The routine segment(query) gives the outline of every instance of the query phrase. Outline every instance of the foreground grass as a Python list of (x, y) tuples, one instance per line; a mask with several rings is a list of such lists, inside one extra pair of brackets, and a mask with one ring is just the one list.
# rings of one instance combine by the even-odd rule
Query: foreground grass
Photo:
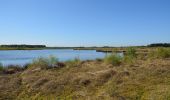
[[(149, 59), (149, 56), (142, 59), (134, 54), (134, 50), (132, 48), (127, 55), (128, 59), (135, 58), (135, 62), (131, 63), (127, 63), (124, 59), (118, 60), (118, 61), (122, 63), (117, 64), (113, 64), (112, 61), (117, 61), (117, 60), (117, 56), (110, 56), (106, 59), (110, 62), (106, 63), (104, 58), (104, 60), (97, 59), (99, 60), (87, 61), (81, 61), (77, 59), (62, 63), (52, 57), (47, 60), (47, 62), (42, 59), (36, 60), (33, 64), (29, 65), (25, 70), (19, 70), (15, 73), (9, 74), (0, 74), (0, 99), (5, 100), (3, 99), (11, 100), (15, 99), (16, 100), (24, 100), (24, 99), (28, 100), (32, 99), (33, 100), (67, 100), (99, 100), (170, 100), (170, 57), (159, 58), (156, 57), (152, 59)], [(49, 66), (44, 68), (41, 64), (42, 61)], [(157, 52), (157, 53), (153, 55), (156, 55), (161, 52)]]

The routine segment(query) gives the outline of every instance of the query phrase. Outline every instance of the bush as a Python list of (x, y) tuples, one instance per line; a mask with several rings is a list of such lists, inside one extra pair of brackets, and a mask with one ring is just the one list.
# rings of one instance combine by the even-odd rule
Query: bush
[(108, 64), (116, 65), (120, 65), (122, 61), (122, 57), (118, 55), (114, 54), (110, 54), (112, 55), (108, 55), (104, 58), (104, 62)]
[(54, 56), (50, 55), (48, 58), (48, 61), (47, 59), (49, 66), (50, 66), (54, 67), (56, 63), (60, 62), (59, 61), (58, 58), (57, 58)]
[(31, 66), (40, 67), (43, 69), (48, 68), (48, 63), (46, 58), (40, 57), (35, 59), (34, 59), (31, 65)]
[(137, 57), (136, 50), (137, 49), (132, 48), (128, 48), (126, 54), (126, 56), (129, 56), (131, 58), (136, 58)]
[(66, 61), (66, 64), (70, 67), (77, 67), (81, 62), (82, 61), (78, 58), (74, 58), (76, 59)]
[(158, 48), (154, 51), (152, 51), (149, 53), (149, 57), (154, 58), (170, 58), (170, 49), (168, 48)]
[(58, 60), (57, 58), (53, 56), (49, 56), (48, 58), (40, 57), (36, 59), (34, 59), (31, 65), (32, 66), (41, 67), (43, 69), (47, 69), (52, 68), (56, 65), (54, 64), (57, 64)]
[(128, 48), (126, 54), (124, 55), (124, 59), (123, 59), (125, 63), (132, 64), (133, 64), (136, 58), (137, 58), (136, 49), (132, 48)]

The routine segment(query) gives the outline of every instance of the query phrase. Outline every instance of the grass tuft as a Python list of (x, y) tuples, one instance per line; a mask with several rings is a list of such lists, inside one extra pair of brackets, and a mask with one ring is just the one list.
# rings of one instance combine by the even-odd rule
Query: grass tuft
[(127, 48), (126, 56), (128, 56), (132, 58), (136, 58), (137, 57), (136, 50), (135, 48)]
[(39, 67), (43, 69), (47, 69), (52, 68), (58, 63), (58, 59), (57, 58), (53, 56), (49, 56), (48, 58), (42, 57), (37, 58), (33, 60), (32, 64), (29, 66), (34, 66)]
[(107, 55), (104, 59), (104, 61), (106, 64), (119, 65), (120, 65), (122, 61), (122, 57), (120, 55), (112, 54), (111, 55)]
[(79, 58), (74, 58), (76, 59), (66, 61), (66, 65), (69, 67), (76, 67), (80, 65), (81, 61)]
[(137, 57), (136, 50), (135, 48), (127, 48), (127, 51), (125, 55), (124, 56), (124, 62), (128, 64), (133, 64)]

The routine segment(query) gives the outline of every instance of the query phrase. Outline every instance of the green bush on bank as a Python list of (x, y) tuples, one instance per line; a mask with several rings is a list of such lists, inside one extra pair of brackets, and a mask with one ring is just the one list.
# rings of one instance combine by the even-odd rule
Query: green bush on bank
[(128, 56), (132, 58), (136, 58), (137, 57), (136, 50), (135, 48), (127, 48), (126, 56)]
[(136, 49), (134, 48), (127, 48), (127, 51), (125, 55), (124, 56), (124, 62), (129, 63), (127, 64), (132, 64), (135, 60), (137, 58)]
[(46, 69), (54, 67), (58, 62), (58, 58), (57, 58), (53, 56), (49, 56), (48, 58), (42, 57), (41, 57), (34, 59), (31, 65), (31, 66), (35, 66), (39, 67), (43, 69)]
[(122, 57), (120, 55), (112, 54), (111, 55), (107, 55), (104, 59), (104, 61), (106, 64), (119, 65), (120, 65), (122, 61)]

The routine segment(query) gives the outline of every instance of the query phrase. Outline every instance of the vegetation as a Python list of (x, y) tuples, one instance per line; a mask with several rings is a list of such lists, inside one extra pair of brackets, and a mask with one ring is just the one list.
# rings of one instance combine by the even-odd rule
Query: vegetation
[(127, 48), (126, 56), (128, 56), (132, 58), (136, 58), (137, 57), (136, 50), (135, 48)]
[(4, 70), (3, 69), (3, 66), (1, 62), (0, 64), (0, 71)]
[(57, 58), (53, 56), (49, 56), (48, 58), (42, 57), (37, 58), (33, 60), (32, 64), (29, 66), (34, 67), (39, 67), (43, 69), (47, 69), (55, 67), (55, 66), (58, 62), (58, 59)]
[(11, 48), (45, 48), (47, 46), (43, 45), (0, 45), (0, 47)]
[(66, 63), (68, 66), (69, 67), (78, 67), (81, 62), (82, 61), (78, 58), (74, 58), (76, 59), (66, 61)]
[(44, 49), (47, 47), (44, 45), (0, 45), (0, 50), (39, 50)]
[(135, 61), (137, 57), (136, 50), (135, 48), (127, 48), (127, 51), (124, 56), (124, 62), (129, 64), (133, 64)]
[(147, 46), (149, 47), (170, 47), (170, 43), (154, 43), (156, 44), (151, 44)]
[(170, 49), (168, 48), (157, 48), (156, 50), (152, 51), (151, 51), (149, 56), (152, 58), (169, 58), (170, 56)]
[[(126, 55), (123, 57), (114, 54), (106, 56), (102, 61), (102, 59), (83, 61), (77, 58), (64, 62), (59, 62), (57, 58), (51, 56), (47, 58), (40, 57), (40, 58), (34, 60), (32, 64), (28, 64), (24, 69), (18, 66), (13, 66), (11, 65), (3, 69), (7, 70), (8, 73), (0, 73), (0, 99), (5, 100), (28, 100), (26, 99), (37, 100), (84, 100), (88, 99), (93, 100), (124, 100), (170, 100), (170, 60), (169, 62), (170, 57), (168, 48), (160, 48), (155, 50), (151, 50), (151, 53), (148, 53), (147, 58), (152, 54), (154, 56), (152, 60), (144, 60), (139, 58), (140, 54), (136, 54), (136, 48), (128, 48)], [(130, 57), (136, 61), (131, 64), (124, 62), (125, 57)], [(9, 73), (9, 72), (15, 69), (15, 73)], [(54, 66), (63, 66), (61, 67), (56, 67)]]
[[(23, 44), (25, 45), (0, 45), (0, 50), (33, 50), (48, 49), (67, 49), (82, 50), (95, 50), (99, 52), (113, 52), (111, 51), (118, 52), (126, 52), (126, 48), (128, 47), (113, 47), (109, 46), (97, 47), (96, 46), (90, 47), (47, 47), (44, 45), (27, 45)], [(170, 43), (157, 43), (153, 44), (150, 44), (146, 46), (131, 46), (131, 48), (135, 48), (139, 49), (135, 51), (143, 51), (143, 49), (145, 49), (144, 51), (148, 49), (148, 48), (155, 47), (170, 47)]]
[(3, 66), (1, 63), (0, 66), (0, 74), (13, 74), (16, 73), (21, 72), (25, 69), (21, 66), (17, 65), (11, 65)]
[(122, 61), (122, 57), (116, 54), (110, 54), (112, 55), (108, 55), (104, 58), (104, 62), (108, 64), (116, 65), (120, 65)]
[(96, 61), (100, 61), (99, 62), (104, 60), (100, 58), (96, 58)]

